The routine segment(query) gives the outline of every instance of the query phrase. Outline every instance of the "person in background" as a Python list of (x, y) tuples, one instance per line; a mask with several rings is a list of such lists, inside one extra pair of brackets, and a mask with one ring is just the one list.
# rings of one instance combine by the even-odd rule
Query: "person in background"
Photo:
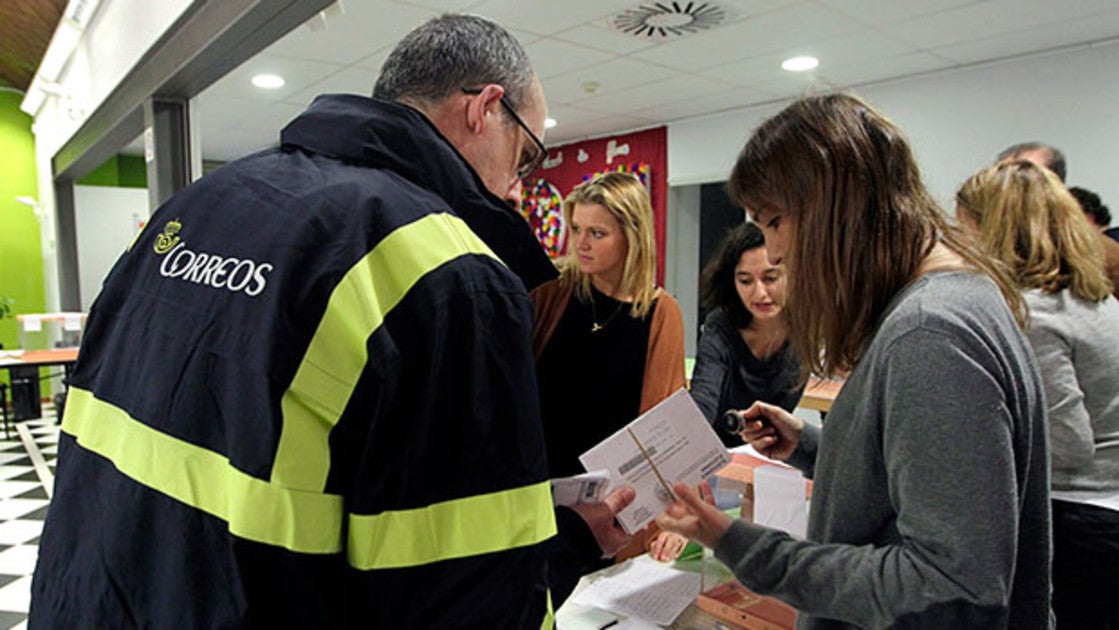
[(1071, 187), (1067, 190), (1074, 197), (1094, 228), (1100, 235), (1098, 239), (1103, 253), (1102, 262), (1102, 268), (1111, 285), (1113, 295), (1119, 298), (1119, 243), (1106, 231), (1111, 221), (1111, 216), (1108, 208), (1096, 193), (1080, 187)]
[[(281, 131), (280, 146), (231, 162), (168, 199), (114, 268), (92, 308), (63, 418), (56, 481), (33, 579), (29, 624), (46, 628), (195, 627), (439, 627), (540, 628), (553, 622), (547, 573), (563, 552), (553, 509), (533, 369), (530, 289), (556, 274), (523, 220), (502, 200), (543, 160), (544, 94), (524, 50), (504, 28), (481, 17), (443, 14), (412, 31), (388, 55), (371, 97), (324, 95)], [(610, 554), (629, 539), (613, 524), (613, 515), (633, 497), (624, 490), (602, 503), (578, 508), (584, 542)]]
[(1074, 187), (1068, 187), (1068, 192), (1075, 198), (1088, 220), (1097, 231), (1103, 231), (1110, 225), (1112, 218), (1108, 206), (1104, 205), (1098, 194), (1082, 187)]
[(956, 193), (957, 213), (962, 223), (974, 231), (979, 245), (1011, 269), (1031, 311), (1028, 336), (1037, 356), (1048, 403), (1054, 548), (1053, 567), (1053, 605), (1058, 628), (1096, 629), (1119, 628), (1119, 459), (1119, 333), (1119, 303), (1111, 294), (1112, 286), (1101, 270), (1101, 256), (1095, 231), (1073, 197), (1052, 173), (1029, 162), (1002, 163), (971, 176)]
[(1062, 151), (1055, 147), (1036, 141), (1031, 141), (1012, 145), (1000, 152), (996, 158), (995, 163), (1018, 160), (1027, 160), (1045, 167), (1057, 175), (1061, 182), (1066, 182), (1067, 170), (1066, 159)]
[[(1028, 142), (1014, 145), (1004, 150), (997, 156), (996, 163), (1001, 163), (1019, 160), (1026, 160), (1044, 167), (1054, 173), (1063, 184), (1066, 180), (1067, 172), (1067, 166), (1064, 154), (1057, 148), (1037, 142)], [(1097, 238), (1100, 242), (1104, 252), (1104, 269), (1112, 284), (1114, 294), (1119, 298), (1119, 242), (1115, 242), (1108, 235), (1101, 232)]]
[(700, 284), (701, 298), (706, 308), (712, 309), (706, 318), (698, 346), (696, 360), (689, 391), (726, 446), (739, 446), (743, 443), (739, 434), (727, 432), (717, 420), (729, 409), (743, 410), (759, 400), (776, 405), (790, 412), (795, 408), (804, 390), (800, 361), (794, 356), (788, 343), (788, 324), (784, 314), (786, 278), (784, 267), (769, 262), (761, 229), (753, 223), (743, 223), (728, 233), (703, 271)]
[(727, 185), (732, 196), (764, 230), (769, 260), (788, 266), (790, 342), (811, 371), (824, 376), (850, 372), (822, 427), (806, 424), (781, 408), (760, 401), (749, 408), (743, 438), (765, 455), (789, 462), (815, 480), (807, 540), (728, 516), (681, 483), (674, 487), (679, 499), (656, 522), (711, 547), (744, 585), (760, 594), (776, 596), (800, 610), (799, 627), (1044, 628), (1049, 624), (1050, 526), (1044, 392), (1030, 345), (1019, 327), (1025, 316), (1021, 295), (1007, 273), (974, 248), (962, 230), (950, 224), (923, 184), (909, 144), (895, 125), (854, 95), (828, 94), (798, 100), (760, 126), (739, 155)]
[[(560, 277), (534, 290), (531, 295), (535, 310), (533, 341), (550, 476), (563, 477), (585, 472), (577, 457), (685, 385), (682, 311), (671, 295), (655, 285), (656, 253), (654, 247), (651, 204), (645, 185), (632, 174), (606, 173), (577, 186), (563, 202), (564, 219), (570, 230), (569, 251), (560, 264)], [(617, 555), (619, 560), (643, 553), (656, 537), (650, 530)], [(687, 541), (674, 535), (662, 557), (678, 553)]]

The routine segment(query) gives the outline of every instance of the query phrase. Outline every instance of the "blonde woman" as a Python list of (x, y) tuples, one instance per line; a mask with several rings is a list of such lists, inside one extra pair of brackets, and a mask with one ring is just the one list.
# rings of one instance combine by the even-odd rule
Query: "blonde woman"
[[(585, 472), (577, 457), (685, 384), (682, 314), (676, 300), (655, 285), (656, 254), (654, 247), (651, 206), (645, 186), (633, 175), (610, 172), (578, 185), (563, 203), (564, 218), (570, 230), (568, 255), (561, 263), (561, 277), (534, 290), (534, 346), (549, 468), (553, 478)], [(618, 555), (622, 558), (644, 551), (645, 536)], [(679, 553), (684, 541), (676, 538), (669, 551)]]
[(1111, 295), (1112, 285), (1102, 270), (1102, 253), (1098, 236), (1073, 197), (1053, 173), (1030, 162), (1019, 161), (998, 164), (967, 179), (957, 194), (957, 214), (962, 224), (973, 229), (981, 246), (1011, 269), (1031, 311), (1028, 336), (1036, 352), (1048, 400), (1051, 454), (1051, 489), (1054, 533), (1053, 602), (1058, 628), (1119, 628), (1119, 491), (1119, 302)]

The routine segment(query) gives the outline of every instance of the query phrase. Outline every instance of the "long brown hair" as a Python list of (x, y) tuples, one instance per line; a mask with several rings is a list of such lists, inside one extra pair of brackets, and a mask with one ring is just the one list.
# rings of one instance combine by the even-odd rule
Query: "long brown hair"
[(1027, 161), (1013, 161), (998, 164), (978, 172), (963, 183), (956, 196), (958, 211), (978, 225), (978, 241), (985, 250), (1010, 267), (1020, 287), (1054, 293), (1068, 288), (1077, 296), (1090, 302), (1099, 302), (1111, 295), (1112, 285), (1103, 270), (1103, 254), (1098, 235), (1085, 216), (1078, 203), (1055, 174), (1047, 169)]
[[(629, 313), (636, 318), (644, 317), (652, 307), (656, 293), (655, 279), (656, 257), (653, 234), (651, 201), (645, 185), (634, 175), (618, 172), (613, 172), (600, 175), (575, 187), (563, 203), (563, 216), (567, 225), (571, 225), (574, 208), (578, 204), (597, 204), (603, 206), (621, 225), (627, 244), (627, 250), (621, 288), (624, 294), (634, 297)], [(572, 250), (560, 264), (562, 283), (573, 287), (576, 295), (585, 302), (591, 301), (591, 277), (580, 270), (576, 253)]]
[(993, 278), (1021, 324), (1026, 316), (1020, 296), (1004, 269), (979, 253), (947, 218), (923, 185), (915, 159), (901, 130), (859, 98), (846, 94), (830, 94), (800, 99), (761, 125), (743, 148), (732, 171), (727, 190), (732, 199), (754, 213), (766, 210), (783, 212), (789, 221), (790, 247), (785, 259), (788, 270), (787, 304), (791, 341), (809, 371), (828, 376), (851, 370), (861, 356), (890, 301), (918, 275), (921, 266), (938, 241), (957, 253), (970, 267)]

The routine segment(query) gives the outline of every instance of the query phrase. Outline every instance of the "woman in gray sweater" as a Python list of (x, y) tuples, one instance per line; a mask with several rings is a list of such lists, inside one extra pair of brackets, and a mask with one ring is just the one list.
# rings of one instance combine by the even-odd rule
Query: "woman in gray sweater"
[(750, 421), (741, 435), (761, 452), (798, 467), (815, 480), (807, 540), (727, 516), (680, 483), (674, 488), (680, 500), (657, 519), (661, 526), (707, 544), (749, 589), (781, 598), (800, 611), (800, 627), (1043, 628), (1049, 624), (1050, 528), (1044, 397), (1033, 354), (1019, 326), (1025, 311), (1009, 276), (974, 249), (964, 234), (950, 224), (924, 188), (909, 146), (898, 128), (858, 98), (839, 94), (800, 99), (760, 126), (741, 153), (730, 177), (729, 192), (764, 230), (770, 259), (788, 265), (790, 339), (809, 369), (824, 376), (850, 372), (821, 430), (779, 408), (758, 402), (745, 412)]
[(964, 183), (957, 195), (957, 214), (962, 224), (973, 229), (980, 245), (1012, 270), (1030, 308), (1029, 338), (1038, 357), (1048, 403), (1051, 452), (1051, 487), (1054, 531), (1053, 604), (1058, 628), (1119, 628), (1119, 484), (1119, 302), (1111, 295), (1112, 285), (1102, 270), (1102, 253), (1096, 233), (1060, 180), (1047, 169), (1029, 162), (1009, 162), (980, 171)]

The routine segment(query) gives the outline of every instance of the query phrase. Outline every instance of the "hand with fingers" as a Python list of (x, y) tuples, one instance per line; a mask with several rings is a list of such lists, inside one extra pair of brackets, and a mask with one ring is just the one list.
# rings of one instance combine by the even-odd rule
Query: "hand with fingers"
[(674, 560), (680, 556), (688, 542), (688, 538), (676, 533), (665, 531), (660, 531), (649, 544), (649, 554), (656, 560), (662, 562), (669, 562)]
[(684, 483), (678, 483), (672, 488), (678, 500), (657, 517), (656, 522), (663, 530), (674, 532), (710, 548), (714, 548), (734, 520), (715, 506), (712, 492), (708, 483), (704, 481), (699, 487), (698, 495)]
[(767, 457), (783, 461), (791, 455), (799, 442), (804, 426), (804, 422), (792, 414), (777, 406), (759, 401), (740, 413), (744, 421), (740, 436), (756, 450)]
[(615, 517), (635, 499), (637, 493), (632, 487), (626, 486), (613, 491), (601, 503), (578, 503), (570, 507), (586, 522), (603, 553), (603, 557), (612, 557), (630, 541), (632, 537), (620, 525)]

